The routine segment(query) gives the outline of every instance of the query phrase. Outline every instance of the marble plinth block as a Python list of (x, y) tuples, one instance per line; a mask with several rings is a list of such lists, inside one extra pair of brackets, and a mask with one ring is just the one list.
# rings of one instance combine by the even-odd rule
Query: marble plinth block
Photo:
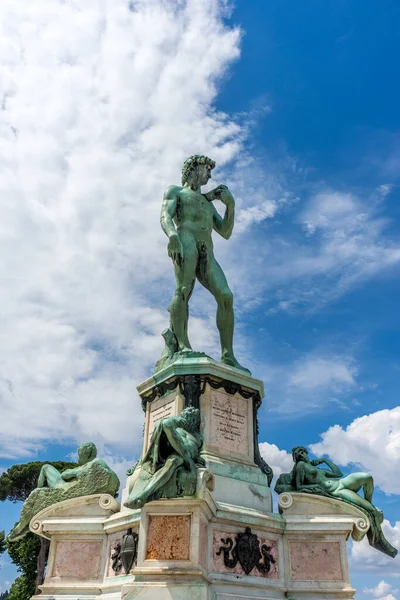
[[(351, 536), (356, 540), (362, 539), (369, 527), (369, 522), (357, 508), (339, 501), (300, 493), (282, 494), (279, 498), (279, 514), (216, 502), (204, 481), (199, 481), (199, 497), (154, 501), (137, 510), (123, 509), (111, 496), (90, 496), (60, 503), (43, 511), (31, 523), (31, 530), (51, 540), (49, 560), (42, 592), (35, 600), (80, 600), (84, 598), (114, 600), (274, 600), (352, 600), (355, 590), (350, 586), (346, 541)], [(136, 536), (136, 552), (128, 573), (121, 564), (121, 540), (127, 534)]]
[[(271, 492), (269, 487), (267, 467), (259, 455), (257, 432), (257, 412), (264, 394), (262, 382), (237, 369), (216, 362), (206, 357), (200, 358), (181, 358), (171, 365), (160, 371), (137, 387), (145, 414), (143, 453), (147, 450), (155, 424), (163, 417), (180, 414), (184, 408), (191, 406), (200, 410), (203, 445), (201, 453), (206, 463), (207, 468), (214, 476), (213, 500), (223, 502), (235, 502), (240, 506), (272, 512)], [(138, 470), (128, 479), (127, 486), (122, 495), (122, 504), (126, 499), (135, 479), (138, 475)]]

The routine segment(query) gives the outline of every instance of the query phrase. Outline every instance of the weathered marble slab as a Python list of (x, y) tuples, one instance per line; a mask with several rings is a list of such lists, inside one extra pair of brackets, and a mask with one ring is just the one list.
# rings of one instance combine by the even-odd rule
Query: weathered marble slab
[(243, 454), (245, 457), (249, 452), (249, 432), (248, 409), (248, 401), (244, 399), (229, 395), (221, 391), (212, 391), (210, 397), (210, 437), (209, 441), (210, 445), (214, 446), (227, 453)]
[(99, 578), (99, 572), (100, 562), (102, 555), (102, 541), (61, 541), (57, 543), (55, 557), (52, 570), (52, 577), (90, 579)]
[(199, 528), (199, 561), (202, 566), (206, 569), (208, 564), (208, 527), (206, 522), (201, 518)]
[(165, 417), (177, 415), (179, 411), (178, 402), (178, 397), (175, 391), (151, 402), (148, 406), (146, 418), (146, 431), (145, 436), (144, 451), (146, 451), (149, 445), (156, 423)]
[(191, 519), (191, 515), (149, 515), (147, 539), (146, 560), (190, 560)]
[(299, 542), (291, 541), (289, 545), (290, 547), (290, 559), (291, 579), (298, 581), (306, 581), (310, 580), (315, 581), (339, 581), (343, 579), (340, 550), (339, 542), (317, 541), (303, 541)]

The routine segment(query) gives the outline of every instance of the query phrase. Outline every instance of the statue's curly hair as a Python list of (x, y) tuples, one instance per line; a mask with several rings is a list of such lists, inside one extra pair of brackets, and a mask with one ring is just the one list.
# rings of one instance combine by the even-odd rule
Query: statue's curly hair
[(203, 155), (193, 155), (188, 158), (185, 161), (182, 168), (182, 185), (184, 185), (188, 180), (193, 169), (200, 165), (204, 165), (204, 164), (208, 165), (212, 169), (214, 169), (216, 164), (215, 161), (208, 157)]

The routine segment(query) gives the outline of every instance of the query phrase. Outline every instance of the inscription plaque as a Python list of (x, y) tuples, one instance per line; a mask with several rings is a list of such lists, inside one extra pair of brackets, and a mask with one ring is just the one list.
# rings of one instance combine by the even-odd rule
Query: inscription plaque
[(174, 392), (154, 401), (150, 405), (149, 423), (148, 434), (148, 441), (149, 441), (154, 430), (156, 423), (165, 417), (171, 416), (175, 416), (177, 414), (176, 410), (177, 406), (176, 397), (176, 393)]
[(210, 443), (219, 449), (228, 453), (232, 452), (246, 456), (249, 454), (248, 408), (248, 401), (243, 399), (232, 396), (220, 391), (215, 391), (211, 393), (211, 412), (210, 419), (211, 423), (210, 438)]

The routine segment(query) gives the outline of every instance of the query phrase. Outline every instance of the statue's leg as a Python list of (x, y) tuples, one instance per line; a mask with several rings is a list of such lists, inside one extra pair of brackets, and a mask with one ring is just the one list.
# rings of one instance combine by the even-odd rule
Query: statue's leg
[(176, 287), (174, 296), (169, 308), (172, 328), (178, 342), (179, 351), (187, 351), (192, 349), (188, 338), (188, 318), (189, 314), (188, 307), (188, 303), (194, 287), (197, 256), (197, 250), (196, 245), (191, 238), (186, 239), (182, 239), (184, 258), (183, 264), (179, 266), (174, 264), (176, 283)]
[(332, 496), (346, 500), (355, 505), (365, 509), (369, 511), (375, 512), (380, 510), (375, 507), (372, 503), (356, 493), (355, 491), (348, 489), (343, 488), (333, 492)]
[(217, 312), (216, 321), (220, 336), (221, 348), (221, 361), (231, 366), (239, 368), (243, 370), (247, 370), (239, 364), (234, 355), (233, 348), (234, 315), (233, 306), (233, 296), (221, 267), (217, 262), (211, 252), (210, 252), (207, 258), (207, 264), (206, 273), (198, 275), (200, 283), (207, 289), (208, 289), (215, 298), (217, 302)]
[(171, 478), (176, 472), (179, 467), (183, 465), (183, 458), (174, 454), (168, 458), (163, 467), (156, 472), (150, 480), (148, 484), (140, 494), (135, 495), (135, 485), (124, 505), (130, 508), (139, 508), (143, 506), (154, 493), (168, 483)]
[(363, 487), (364, 497), (368, 502), (372, 503), (372, 498), (374, 490), (374, 486), (373, 477), (369, 473), (365, 472), (360, 472), (351, 474), (341, 479), (341, 484), (347, 489), (357, 492)]
[(45, 487), (51, 488), (64, 487), (65, 483), (61, 476), (59, 472), (56, 468), (49, 464), (45, 464), (41, 469), (38, 480), (37, 486), (38, 488)]
[(168, 423), (163, 423), (163, 429), (165, 434), (168, 440), (172, 447), (178, 455), (182, 457), (185, 465), (189, 470), (195, 469), (195, 465), (191, 454), (186, 444), (184, 439), (174, 424), (168, 425)]

